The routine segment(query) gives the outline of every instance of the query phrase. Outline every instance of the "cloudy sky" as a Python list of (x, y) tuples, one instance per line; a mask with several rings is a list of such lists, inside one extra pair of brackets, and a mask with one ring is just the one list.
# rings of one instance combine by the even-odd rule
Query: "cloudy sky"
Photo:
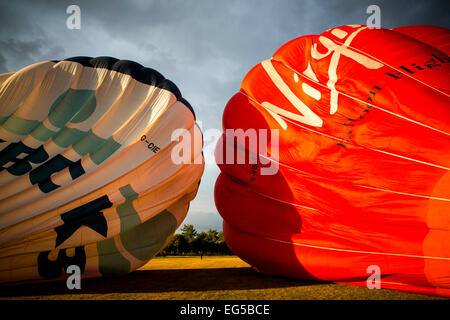
[[(14, 71), (38, 61), (61, 59), (74, 56), (108, 56), (136, 61), (145, 66), (152, 67), (177, 84), (183, 95), (193, 106), (204, 130), (211, 128), (221, 128), (221, 115), (226, 102), (239, 88), (240, 82), (251, 67), (270, 56), (284, 43), (301, 35), (316, 34), (336, 26), (350, 24), (366, 24), (368, 16), (365, 11), (370, 4), (377, 4), (381, 10), (381, 26), (387, 28), (408, 25), (428, 24), (450, 28), (450, 2), (446, 0), (438, 1), (424, 0), (420, 1), (330, 0), (238, 0), (201, 0), (73, 1), (3, 1), (0, 5), (0, 73)], [(205, 141), (205, 155), (207, 163), (197, 198), (191, 203), (191, 209), (185, 222), (194, 224), (198, 230), (222, 229), (222, 221), (214, 205), (213, 194), (214, 183), (219, 171), (212, 162), (213, 141)], [(66, 10), (70, 4), (77, 4), (81, 10), (81, 29), (70, 30), (66, 26), (67, 15)]]

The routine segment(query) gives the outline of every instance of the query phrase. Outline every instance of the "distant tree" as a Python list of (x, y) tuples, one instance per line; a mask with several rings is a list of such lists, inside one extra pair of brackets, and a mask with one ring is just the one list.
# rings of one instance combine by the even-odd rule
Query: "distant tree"
[(200, 254), (202, 255), (208, 251), (207, 235), (205, 232), (201, 232), (197, 234), (195, 238), (192, 242), (192, 249), (195, 253)]
[(217, 230), (209, 229), (207, 233), (206, 234), (206, 238), (208, 242), (216, 244), (218, 242), (219, 238), (219, 234)]
[(220, 231), (218, 234), (218, 244), (219, 248), (218, 251), (222, 254), (233, 255), (233, 253), (226, 243), (225, 240), (224, 236), (223, 231)]
[(193, 225), (188, 224), (182, 226), (180, 234), (175, 234), (169, 243), (158, 255), (162, 256), (169, 255), (199, 254), (201, 255), (208, 254), (214, 254), (231, 255), (233, 254), (227, 245), (222, 231), (218, 232), (217, 230), (210, 229), (206, 232), (197, 232)]
[(195, 229), (193, 225), (189, 224), (185, 224), (181, 229), (181, 235), (183, 235), (187, 241), (187, 242), (191, 244), (194, 239), (195, 239), (197, 235), (197, 231)]
[(205, 251), (213, 253), (217, 253), (219, 252), (218, 239), (218, 233), (216, 230), (210, 229), (205, 233)]
[(170, 244), (168, 244), (172, 246), (172, 252), (177, 252), (175, 253), (181, 254), (188, 253), (190, 250), (190, 244), (186, 239), (184, 235), (180, 234), (175, 234)]

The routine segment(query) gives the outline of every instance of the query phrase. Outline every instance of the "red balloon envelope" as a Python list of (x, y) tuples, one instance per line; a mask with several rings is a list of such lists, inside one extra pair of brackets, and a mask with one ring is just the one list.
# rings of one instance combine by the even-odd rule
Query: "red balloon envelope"
[(256, 65), (245, 77), (238, 92), (228, 102), (223, 115), (223, 134), (216, 148), (216, 159), (221, 171), (215, 187), (216, 206), (224, 220), (223, 227), (226, 240), (232, 251), (260, 272), (299, 278), (316, 279), (373, 287), (388, 288), (450, 297), (450, 30), (431, 26), (415, 26), (392, 29), (370, 29), (365, 26), (351, 25), (331, 29), (319, 35), (303, 36), (284, 44), (271, 58)]

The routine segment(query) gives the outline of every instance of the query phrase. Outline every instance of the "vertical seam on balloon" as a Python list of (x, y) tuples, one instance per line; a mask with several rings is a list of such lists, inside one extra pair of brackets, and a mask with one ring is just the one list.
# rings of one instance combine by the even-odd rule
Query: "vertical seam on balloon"
[(368, 149), (382, 153), (390, 155), (404, 159), (415, 162), (420, 163), (438, 168), (446, 170), (450, 170), (450, 168), (427, 162), (404, 156), (403, 156), (385, 151), (373, 148), (368, 148)]
[[(77, 62), (73, 61), (65, 61), (66, 63), (80, 65), (79, 69), (75, 69), (75, 74), (72, 78), (70, 83), (68, 87), (60, 97), (66, 93), (67, 93), (70, 88), (72, 88), (73, 85), (79, 81), (81, 77), (85, 67), (81, 64)], [(57, 133), (64, 129), (65, 127), (61, 128), (55, 127), (49, 120), (49, 115), (47, 115), (47, 116), (41, 123), (41, 125), (45, 127), (49, 130), (57, 131)], [(40, 142), (39, 147), (47, 145), (48, 142), (52, 141), (51, 137), (50, 139), (44, 142), (45, 143)], [(35, 131), (31, 131), (27, 136), (23, 137), (20, 141), (22, 141), (28, 137), (33, 137), (32, 134)], [(57, 105), (59, 105), (62, 100), (57, 103)], [(27, 174), (23, 174), (29, 177), (29, 173)], [(98, 88), (99, 84), (98, 82), (96, 88)], [(66, 124), (71, 122), (69, 121), (64, 125), (68, 125)], [(58, 101), (58, 97), (55, 101), (55, 102)], [(14, 182), (17, 179), (13, 179)], [(52, 67), (54, 68), (56, 64)], [(34, 154), (35, 152), (31, 153)]]
[[(401, 71), (397, 68), (390, 65), (374, 56), (370, 55), (367, 53), (363, 51), (348, 45), (347, 47), (362, 54), (366, 55), (366, 56), (375, 60), (392, 69), (420, 83), (425, 86), (430, 88), (448, 97), (450, 97), (450, 95), (445, 93), (438, 89), (408, 74), (403, 71)], [(337, 40), (335, 41), (339, 43), (343, 45), (346, 45), (341, 42)]]
[[(401, 115), (385, 109), (379, 106), (372, 104), (368, 103), (368, 104), (377, 109), (388, 113), (403, 119), (410, 122), (414, 123), (427, 128), (444, 134), (450, 136), (450, 133), (430, 126), (420, 122)], [(282, 64), (287, 68), (291, 70), (304, 78), (308, 79), (310, 81), (330, 90), (327, 86), (319, 82), (312, 79), (298, 71), (287, 65), (283, 62), (274, 58), (270, 58), (273, 60), (278, 62)], [(340, 91), (336, 90), (339, 94), (343, 95), (353, 100), (360, 102), (362, 104), (367, 103), (357, 98)]]
[[(344, 140), (340, 138), (328, 135), (319, 131), (317, 131), (311, 128), (309, 128), (303, 125), (293, 121), (291, 119), (283, 117), (280, 115), (283, 119), (284, 120), (289, 122), (302, 128), (324, 136), (326, 136), (332, 139), (337, 140), (344, 142), (346, 140)], [(270, 113), (271, 111), (269, 110), (260, 103), (255, 99), (244, 92), (242, 91), (237, 92), (245, 96), (255, 103), (263, 109)]]
[[(385, 192), (401, 194), (405, 195), (412, 196), (420, 197), (429, 199), (446, 201), (450, 201), (450, 199), (434, 197), (423, 195), (414, 194), (410, 193), (406, 193), (398, 191), (386, 189), (378, 188), (370, 186), (366, 186), (358, 184), (354, 186), (358, 186), (362, 188), (372, 189)], [(281, 167), (286, 167), (290, 169), (307, 175), (311, 177), (318, 177), (310, 173), (300, 170), (297, 168), (288, 165), (271, 158), (267, 157), (263, 155), (259, 155), (269, 160), (270, 161), (275, 162)], [(294, 205), (297, 205), (293, 203), (289, 203), (275, 198), (271, 198), (274, 200)], [(338, 179), (325, 178), (327, 179), (325, 180), (332, 181), (338, 181)], [(306, 179), (310, 179), (307, 176)]]
[[(372, 107), (369, 103), (368, 100), (373, 101), (375, 99), (376, 93), (377, 92), (373, 91), (375, 88), (379, 90), (383, 89), (377, 86), (373, 86), (370, 90), (369, 92), (369, 96), (366, 100), (365, 107), (361, 112), (359, 115), (359, 119), (353, 119), (349, 117), (346, 119), (351, 122), (355, 122), (364, 119), (369, 112)], [(350, 142), (350, 141), (352, 137), (353, 129), (354, 125), (350, 123), (343, 123), (344, 126), (350, 126), (349, 130), (347, 131), (348, 137), (349, 138), (344, 141)], [(340, 146), (347, 147), (345, 146), (347, 145), (338, 143), (337, 145), (342, 145)], [(374, 98), (373, 99), (372, 99), (370, 95), (370, 93), (372, 93)], [(363, 114), (366, 113), (366, 115)], [(358, 145), (356, 142), (355, 143)]]
[(437, 197), (428, 196), (416, 194), (408, 193), (397, 191), (386, 189), (378, 188), (369, 186), (359, 185), (355, 185), (363, 188), (372, 189), (374, 190), (386, 192), (399, 194), (418, 197), (429, 199), (444, 201), (450, 201), (450, 199)]
[[(392, 153), (383, 151), (376, 149), (367, 147), (353, 142), (354, 143), (350, 143), (350, 145), (368, 150), (369, 150), (382, 153), (412, 161), (414, 162), (423, 164), (436, 167), (442, 169), (446, 170), (450, 170), (450, 168), (445, 167), (415, 159), (406, 157)], [(283, 119), (294, 124), (295, 125), (318, 134), (328, 137), (332, 139), (340, 141), (343, 143), (347, 142), (344, 139), (328, 135), (324, 133), (306, 127), (302, 125), (292, 121), (289, 119), (283, 117)], [(262, 108), (267, 111), (266, 108), (253, 98), (245, 93), (241, 91), (238, 93), (242, 94), (248, 98)]]
[(325, 250), (355, 253), (371, 254), (378, 255), (399, 256), (403, 257), (416, 258), (425, 259), (446, 260), (450, 260), (450, 258), (444, 257), (440, 257), (426, 256), (406, 254), (394, 253), (381, 252), (369, 251), (355, 250), (339, 248), (326, 247), (299, 243), (297, 242), (286, 241), (264, 236), (254, 234), (247, 232), (241, 231), (242, 232), (254, 236), (260, 237), (269, 240), (281, 243), (311, 248)]

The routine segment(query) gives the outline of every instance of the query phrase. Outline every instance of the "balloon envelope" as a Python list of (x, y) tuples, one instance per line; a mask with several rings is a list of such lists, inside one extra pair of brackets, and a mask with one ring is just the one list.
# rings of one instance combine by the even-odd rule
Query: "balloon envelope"
[[(143, 265), (165, 246), (186, 215), (189, 203), (195, 196), (203, 170), (202, 137), (191, 106), (183, 99), (177, 86), (158, 72), (134, 62), (106, 57), (78, 57), (59, 61), (47, 61), (31, 65), (16, 72), (0, 75), (0, 282), (65, 279), (68, 266), (75, 265), (79, 267), (83, 278), (126, 274)], [(177, 150), (185, 150), (184, 161), (173, 161)], [(175, 136), (177, 130), (187, 134)]]
[(316, 279), (373, 287), (389, 288), (436, 295), (450, 296), (450, 88), (450, 30), (428, 26), (413, 26), (394, 29), (370, 29), (365, 26), (352, 25), (330, 29), (320, 35), (303, 36), (286, 43), (269, 59), (260, 63), (248, 72), (238, 92), (228, 101), (223, 116), (223, 134), (216, 148), (216, 159), (221, 171), (215, 187), (215, 200), (217, 208), (224, 220), (224, 236), (231, 250), (260, 272), (299, 278)]

